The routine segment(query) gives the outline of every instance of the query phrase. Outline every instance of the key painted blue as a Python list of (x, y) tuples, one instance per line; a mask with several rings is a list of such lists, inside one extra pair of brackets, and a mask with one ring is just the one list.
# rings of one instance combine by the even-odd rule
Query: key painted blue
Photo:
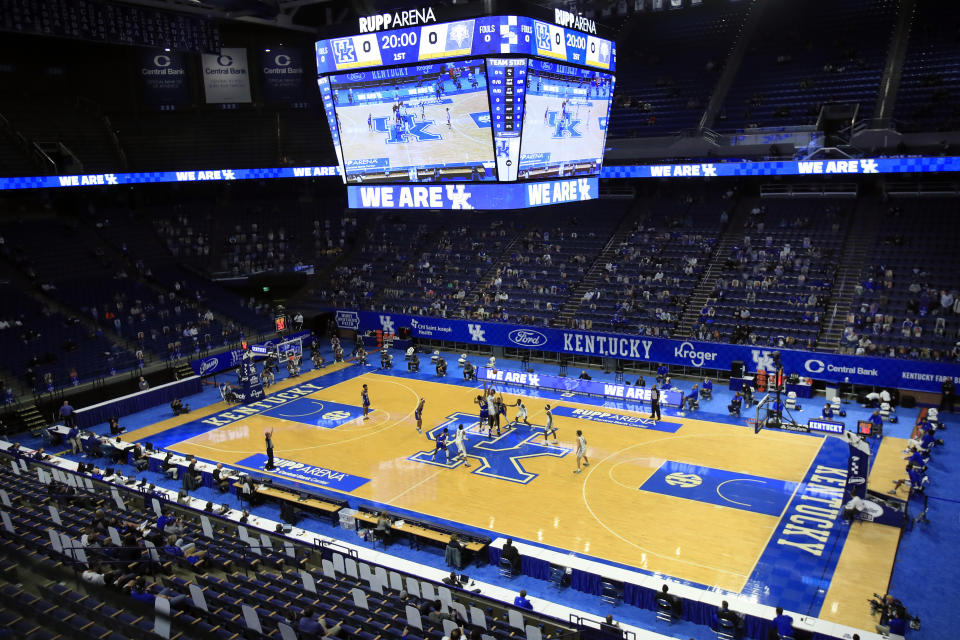
[(797, 483), (750, 475), (743, 473), (671, 461), (666, 461), (641, 485), (640, 490), (772, 516), (779, 517), (797, 487)]
[(318, 485), (345, 492), (351, 492), (367, 483), (369, 479), (329, 469), (278, 457), (274, 459), (275, 468), (271, 472), (263, 469), (267, 459), (266, 454), (256, 454), (237, 462), (235, 466), (257, 469), (258, 473), (277, 476), (290, 480)]
[(643, 429), (653, 430), (670, 433), (674, 433), (683, 425), (679, 422), (665, 421), (654, 421), (640, 414), (629, 415), (588, 408), (575, 408), (563, 406), (558, 406), (552, 409), (554, 415), (560, 417), (570, 417), (578, 419)]
[(454, 460), (460, 450), (453, 443), (453, 434), (461, 423), (466, 429), (465, 448), (474, 474), (525, 484), (530, 482), (538, 476), (523, 467), (523, 459), (546, 456), (553, 457), (563, 457), (571, 452), (571, 448), (544, 444), (543, 428), (536, 426), (531, 427), (521, 423), (512, 423), (501, 428), (501, 435), (497, 436), (495, 429), (493, 437), (479, 431), (479, 417), (474, 414), (458, 412), (450, 415), (442, 424), (427, 431), (426, 436), (433, 443), (443, 428), (447, 428), (450, 434), (447, 445), (449, 461), (441, 450), (434, 456), (435, 444), (428, 450), (418, 452), (408, 458), (413, 461), (454, 469), (464, 465), (464, 460)]
[(809, 615), (818, 615), (849, 530), (841, 515), (849, 453), (847, 444), (839, 437), (826, 437), (820, 449), (753, 570), (743, 590), (744, 594), (763, 604), (783, 607), (792, 611)]
[(310, 398), (301, 398), (263, 412), (261, 415), (300, 423), (308, 425), (331, 429), (362, 416), (362, 409), (359, 407)]

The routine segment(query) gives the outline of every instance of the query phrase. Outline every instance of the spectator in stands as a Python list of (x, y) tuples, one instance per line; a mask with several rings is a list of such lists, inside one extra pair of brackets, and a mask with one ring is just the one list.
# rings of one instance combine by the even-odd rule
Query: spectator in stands
[(531, 602), (526, 598), (527, 594), (525, 590), (521, 590), (519, 594), (514, 601), (514, 606), (529, 610), (533, 610), (533, 606)]
[(175, 398), (170, 404), (172, 410), (174, 415), (177, 416), (182, 414), (189, 413), (190, 409), (189, 405), (184, 405), (179, 398)]
[(327, 627), (324, 618), (318, 617), (316, 611), (311, 607), (305, 607), (297, 624), (297, 631), (304, 640), (311, 638), (339, 637), (341, 634), (341, 625), (339, 622), (332, 627)]
[(75, 420), (73, 415), (74, 409), (67, 400), (64, 400), (62, 405), (59, 410), (59, 415), (67, 427), (73, 427), (75, 424)]
[(442, 602), (438, 599), (436, 599), (428, 605), (429, 610), (426, 616), (434, 625), (441, 625), (443, 620), (449, 620), (457, 622), (455, 615), (451, 612), (444, 612), (443, 609)]
[(501, 557), (505, 560), (510, 563), (514, 574), (519, 574), (521, 567), (521, 557), (517, 548), (513, 544), (512, 538), (508, 538), (501, 550)]
[[(148, 589), (145, 578), (141, 576), (134, 580), (130, 587), (129, 596), (135, 600), (142, 602), (152, 608), (154, 607), (155, 599), (156, 596)], [(170, 607), (172, 609), (181, 604), (188, 597), (184, 594), (174, 594), (165, 588), (160, 590), (159, 596), (166, 597), (170, 600)]]
[(185, 543), (182, 538), (178, 538), (178, 535), (170, 534), (166, 540), (167, 544), (161, 548), (163, 553), (174, 558), (183, 558), (192, 565), (196, 569), (202, 569), (204, 565), (204, 557), (205, 551), (202, 550), (195, 554), (187, 555), (187, 551), (193, 551), (194, 543)]
[(150, 386), (143, 376), (139, 376), (138, 387), (140, 391), (144, 391), (149, 390)]
[(785, 638), (791, 638), (794, 636), (793, 625), (793, 620), (791, 616), (784, 614), (782, 607), (776, 607), (776, 616), (773, 620), (774, 627), (779, 636)]

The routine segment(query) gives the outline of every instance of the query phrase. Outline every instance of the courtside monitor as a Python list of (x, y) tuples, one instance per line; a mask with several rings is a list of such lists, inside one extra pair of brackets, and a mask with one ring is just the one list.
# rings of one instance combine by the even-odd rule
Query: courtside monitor
[(596, 199), (614, 85), (615, 43), (557, 24), (520, 16), (484, 16), (475, 18), (318, 41), (316, 46), (318, 81), (350, 207), (385, 209), (513, 209)]

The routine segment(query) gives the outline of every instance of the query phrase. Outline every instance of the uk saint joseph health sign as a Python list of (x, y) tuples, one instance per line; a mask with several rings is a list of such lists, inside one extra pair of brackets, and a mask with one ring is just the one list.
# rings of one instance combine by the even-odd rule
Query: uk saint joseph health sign
[(730, 370), (733, 361), (745, 362), (749, 371), (774, 371), (773, 351), (780, 351), (785, 371), (829, 382), (848, 381), (852, 383), (939, 393), (943, 381), (949, 377), (960, 385), (960, 364), (820, 353), (760, 346), (723, 344), (541, 327), (341, 309), (336, 311), (336, 322), (340, 328), (362, 331), (379, 330), (395, 333), (402, 327), (409, 327), (414, 337), (570, 354), (597, 356), (719, 370)]

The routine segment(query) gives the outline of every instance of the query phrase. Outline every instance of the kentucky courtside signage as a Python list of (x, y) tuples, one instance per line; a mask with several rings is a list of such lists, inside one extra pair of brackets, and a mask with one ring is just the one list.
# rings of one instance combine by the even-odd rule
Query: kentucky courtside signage
[[(393, 332), (408, 326), (413, 336), (512, 348), (535, 349), (549, 352), (608, 357), (630, 360), (729, 371), (733, 362), (742, 361), (750, 373), (762, 369), (772, 373), (774, 369), (773, 351), (780, 351), (785, 372), (834, 383), (846, 381), (850, 383), (939, 393), (942, 382), (949, 377), (960, 385), (960, 365), (955, 363), (903, 360), (888, 358), (845, 355), (782, 349), (761, 345), (734, 345), (541, 327), (536, 328), (510, 324), (339, 309), (336, 316), (341, 327), (363, 331), (380, 330)], [(418, 331), (421, 326), (429, 327), (429, 333)]]

